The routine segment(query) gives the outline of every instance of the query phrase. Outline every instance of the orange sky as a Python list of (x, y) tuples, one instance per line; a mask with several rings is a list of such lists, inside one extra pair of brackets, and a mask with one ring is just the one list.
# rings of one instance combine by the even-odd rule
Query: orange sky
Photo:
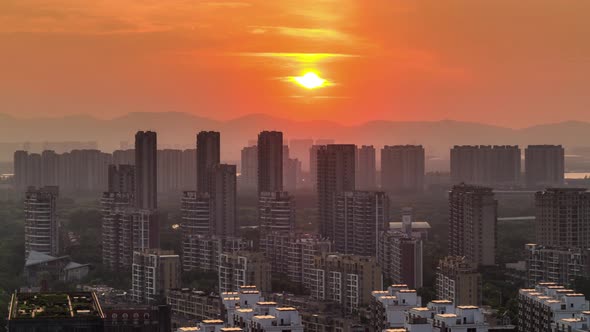
[[(568, 120), (590, 121), (590, 1), (584, 0), (411, 0), (240, 0), (232, 1), (160, 0), (1, 0), (0, 5), (0, 112), (21, 116), (79, 114), (112, 117), (134, 111), (180, 111), (220, 119), (234, 118), (249, 113), (267, 113), (277, 116), (301, 120), (326, 119), (346, 123), (358, 123), (377, 119), (398, 120), (430, 120), (451, 119), (482, 122), (517, 127)], [(323, 89), (305, 90), (286, 79), (308, 69), (315, 70), (332, 83)]]

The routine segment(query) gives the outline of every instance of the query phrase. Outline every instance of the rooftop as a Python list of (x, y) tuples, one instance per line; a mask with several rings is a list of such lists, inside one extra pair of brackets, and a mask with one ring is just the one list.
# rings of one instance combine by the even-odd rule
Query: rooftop
[(87, 318), (96, 318), (101, 319), (104, 315), (100, 306), (94, 294), (90, 292), (74, 292), (70, 293), (15, 293), (12, 298), (10, 306), (9, 320), (28, 319), (64, 319)]

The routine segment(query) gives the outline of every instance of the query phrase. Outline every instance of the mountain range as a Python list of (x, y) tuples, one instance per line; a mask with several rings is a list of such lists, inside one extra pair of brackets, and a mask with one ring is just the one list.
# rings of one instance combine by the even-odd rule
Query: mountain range
[[(427, 122), (372, 121), (357, 125), (343, 125), (329, 121), (296, 121), (279, 118), (264, 114), (253, 114), (226, 121), (221, 121), (179, 112), (145, 113), (137, 112), (106, 120), (87, 115), (54, 117), (19, 118), (0, 113), (0, 142), (11, 142), (19, 144), (23, 142), (96, 141), (102, 151), (111, 151), (119, 148), (121, 142), (128, 142), (132, 146), (135, 132), (139, 130), (153, 130), (158, 132), (159, 147), (194, 147), (196, 132), (203, 130), (211, 130), (220, 131), (222, 136), (222, 158), (228, 161), (235, 161), (239, 159), (239, 151), (262, 130), (279, 130), (285, 132), (285, 139), (302, 138), (333, 138), (338, 143), (355, 143), (359, 145), (372, 145), (379, 147), (384, 145), (407, 144), (421, 144), (425, 146), (428, 155), (448, 159), (448, 147), (458, 144), (507, 144), (525, 146), (529, 144), (562, 144), (567, 148), (582, 147), (590, 144), (590, 123), (573, 121), (542, 125), (519, 129), (514, 129), (477, 123), (448, 120)], [(0, 160), (12, 160), (12, 151), (0, 151)]]

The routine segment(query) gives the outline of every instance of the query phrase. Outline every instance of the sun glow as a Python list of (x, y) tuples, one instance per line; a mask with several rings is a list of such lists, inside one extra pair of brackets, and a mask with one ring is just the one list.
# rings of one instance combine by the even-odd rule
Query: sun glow
[(327, 81), (318, 76), (316, 73), (311, 72), (307, 72), (302, 76), (297, 76), (293, 78), (296, 83), (303, 87), (307, 89), (314, 89), (323, 87), (326, 85)]

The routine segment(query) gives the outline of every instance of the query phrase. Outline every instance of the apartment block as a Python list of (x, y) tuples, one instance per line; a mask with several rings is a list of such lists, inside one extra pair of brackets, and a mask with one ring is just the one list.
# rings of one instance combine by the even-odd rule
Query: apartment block
[(24, 227), (25, 239), (24, 243), (25, 251), (25, 259), (28, 257), (30, 252), (34, 251), (48, 255), (57, 256), (59, 249), (59, 234), (60, 226), (56, 211), (56, 205), (59, 189), (57, 186), (49, 186), (40, 188), (30, 187), (27, 190), (24, 201)]
[(377, 289), (382, 289), (382, 273), (380, 268), (373, 257), (336, 254), (323, 254), (320, 256), (316, 256), (314, 262), (314, 267), (310, 272), (310, 293), (312, 299), (330, 301), (340, 304), (349, 313), (355, 310), (370, 303), (372, 290)]
[(528, 188), (535, 188), (562, 186), (564, 182), (565, 158), (565, 153), (564, 148), (560, 145), (529, 145), (525, 150), (525, 181)]
[(189, 271), (193, 270), (218, 272), (219, 268), (220, 257), (222, 253), (233, 253), (250, 249), (253, 247), (251, 242), (238, 237), (219, 237), (212, 235), (192, 235), (183, 237), (182, 258), (182, 267), (183, 271)]
[(449, 194), (449, 253), (453, 256), (464, 256), (469, 260), (480, 266), (491, 266), (496, 263), (497, 231), (497, 202), (494, 198), (494, 194), (491, 188), (462, 184), (453, 186)]
[(465, 183), (496, 187), (512, 187), (519, 186), (521, 182), (521, 149), (517, 146), (493, 146), (477, 145), (475, 146), (454, 146), (451, 150), (451, 180), (453, 184)]
[(132, 277), (132, 298), (135, 303), (154, 303), (164, 299), (170, 289), (175, 289), (180, 288), (181, 282), (180, 257), (171, 251), (167, 251), (156, 249), (148, 249), (150, 250), (136, 251), (133, 254)]
[(439, 261), (436, 276), (436, 286), (435, 284), (437, 298), (443, 300), (449, 300), (458, 305), (481, 305), (482, 301), (482, 278), (475, 265), (464, 257), (458, 256), (447, 256)]
[(258, 213), (258, 218), (260, 227), (272, 231), (292, 231), (295, 227), (295, 205), (294, 198), (287, 192), (259, 192)]
[(270, 264), (265, 258), (263, 253), (255, 252), (240, 251), (232, 253), (223, 253), (220, 255), (219, 268), (219, 288), (220, 292), (230, 292), (237, 291), (241, 286), (252, 285), (257, 285), (259, 290), (266, 293), (271, 291), (271, 268)]
[(421, 307), (422, 303), (421, 297), (417, 295), (416, 290), (410, 288), (404, 284), (395, 284), (388, 287), (387, 290), (377, 290), (372, 292), (371, 303), (369, 307), (370, 315), (370, 322), (371, 328), (375, 331), (383, 331), (387, 329), (400, 328), (404, 328), (405, 318), (405, 312), (412, 308)]
[(519, 331), (526, 332), (553, 332), (552, 326), (563, 319), (571, 319), (581, 314), (589, 309), (589, 303), (585, 298), (584, 294), (577, 293), (560, 285), (550, 282), (538, 283), (534, 288), (519, 289), (518, 302), (519, 307), (518, 316), (518, 321)]
[(400, 193), (418, 193), (423, 191), (425, 168), (425, 149), (420, 145), (399, 145), (395, 146), (384, 146), (381, 152), (381, 189), (387, 192), (399, 194)]
[(585, 278), (590, 277), (590, 248), (553, 248), (535, 244), (525, 244), (526, 258), (526, 276), (528, 285), (533, 286), (540, 282), (552, 282), (562, 285), (573, 285), (575, 279), (580, 277)]
[(315, 235), (299, 233), (285, 232), (265, 232), (261, 234), (259, 247), (261, 252), (263, 252), (266, 259), (270, 262), (272, 273), (284, 275), (292, 282), (308, 287), (310, 280), (310, 273), (314, 265), (315, 256), (324, 253), (331, 252), (331, 242), (320, 238)]

